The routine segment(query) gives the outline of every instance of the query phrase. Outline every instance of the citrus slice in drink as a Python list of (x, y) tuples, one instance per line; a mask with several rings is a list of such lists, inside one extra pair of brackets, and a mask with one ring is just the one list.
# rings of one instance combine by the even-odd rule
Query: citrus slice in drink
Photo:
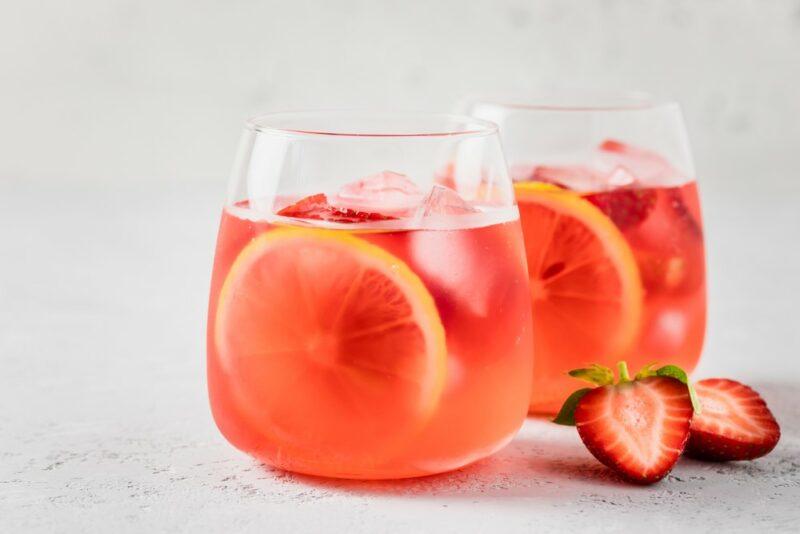
[(526, 182), (515, 184), (525, 242), (533, 305), (534, 341), (534, 383), (530, 410), (538, 412), (554, 412), (574, 388), (567, 371), (596, 360), (610, 366), (636, 341), (642, 306), (642, 288), (635, 258), (623, 235), (608, 217), (592, 204), (575, 193), (550, 184)]
[(266, 231), (246, 246), (235, 260), (220, 291), (214, 337), (223, 370), (232, 377), (242, 412), (256, 430), (282, 444), (283, 450), (307, 461), (346, 465), (352, 460), (380, 462), (381, 455), (418, 432), (435, 410), (444, 384), (446, 364), (445, 334), (434, 300), (420, 278), (401, 260), (373, 244), (345, 232), (320, 229), (279, 228)]

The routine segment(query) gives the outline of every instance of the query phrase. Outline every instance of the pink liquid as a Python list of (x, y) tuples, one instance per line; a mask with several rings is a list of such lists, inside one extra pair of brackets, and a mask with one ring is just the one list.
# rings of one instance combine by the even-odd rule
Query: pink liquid
[[(414, 230), (358, 231), (358, 224), (335, 232), (345, 232), (378, 247), (402, 260), (420, 278), (432, 296), (445, 331), (447, 350), (446, 378), (444, 388), (429, 418), (424, 421), (404, 420), (392, 406), (370, 406), (373, 412), (395, 413), (394, 427), (413, 429), (387, 446), (385, 436), (359, 435), (349, 437), (336, 435), (336, 440), (352, 439), (353, 446), (345, 448), (314, 437), (317, 428), (336, 434), (322, 413), (313, 411), (314, 392), (302, 383), (275, 399), (244, 394), (235, 368), (245, 355), (227, 355), (227, 369), (223, 364), (214, 336), (220, 291), (235, 259), (253, 239), (281, 228), (267, 222), (248, 220), (226, 210), (222, 217), (213, 272), (208, 322), (208, 375), (210, 398), (215, 421), (226, 438), (236, 447), (271, 465), (294, 471), (327, 476), (355, 478), (398, 478), (429, 474), (458, 468), (493, 452), (510, 440), (524, 419), (527, 410), (531, 377), (531, 347), (530, 314), (522, 237), (516, 221), (452, 230)], [(293, 430), (278, 432), (266, 422), (250, 415), (284, 406), (307, 406), (301, 424), (290, 425)], [(258, 362), (248, 361), (250, 374), (259, 372)], [(251, 295), (247, 298), (269, 298), (269, 295)], [(389, 336), (375, 343), (392, 343)], [(226, 336), (246, 335), (231, 330)], [(282, 276), (277, 272), (263, 276)]]

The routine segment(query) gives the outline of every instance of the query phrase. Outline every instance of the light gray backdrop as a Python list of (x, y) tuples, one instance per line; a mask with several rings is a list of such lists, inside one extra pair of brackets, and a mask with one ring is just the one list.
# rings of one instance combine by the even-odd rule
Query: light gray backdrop
[[(183, 362), (202, 381), (204, 308), (218, 212), (243, 118), (256, 113), (289, 108), (357, 106), (447, 110), (465, 93), (549, 86), (645, 90), (675, 98), (683, 105), (695, 154), (706, 218), (710, 273), (710, 323), (706, 354), (699, 372), (762, 380), (799, 379), (800, 321), (796, 302), (800, 285), (800, 4), (797, 0), (745, 1), (487, 1), (171, 1), (157, 2), (84, 0), (72, 2), (1, 2), (0, 25), (0, 276), (2, 355), (23, 383), (42, 373), (59, 373), (71, 365), (100, 366), (111, 381), (144, 356), (143, 371), (166, 360)], [(53, 350), (71, 350), (85, 359), (62, 361)]]

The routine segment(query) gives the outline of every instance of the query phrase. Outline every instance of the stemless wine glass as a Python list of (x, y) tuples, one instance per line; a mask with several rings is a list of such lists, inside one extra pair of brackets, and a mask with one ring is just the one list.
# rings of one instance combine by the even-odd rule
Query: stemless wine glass
[(703, 344), (706, 315), (706, 291), (703, 234), (697, 187), (687, 138), (679, 106), (673, 102), (659, 102), (645, 95), (595, 95), (562, 93), (556, 96), (480, 98), (468, 101), (469, 114), (498, 123), (518, 201), (526, 246), (533, 307), (534, 335), (534, 379), (530, 409), (534, 412), (554, 413), (578, 384), (565, 373), (594, 362), (610, 366), (620, 359), (637, 368), (653, 362), (676, 364), (690, 371), (698, 361)]
[(213, 271), (208, 323), (208, 381), (212, 410), (219, 429), (234, 446), (274, 466), (303, 473), (346, 478), (402, 478), (449, 471), (491, 454), (511, 439), (526, 416), (532, 375), (530, 300), (519, 215), (495, 125), (473, 118), (447, 115), (326, 111), (264, 115), (247, 122), (222, 216)]

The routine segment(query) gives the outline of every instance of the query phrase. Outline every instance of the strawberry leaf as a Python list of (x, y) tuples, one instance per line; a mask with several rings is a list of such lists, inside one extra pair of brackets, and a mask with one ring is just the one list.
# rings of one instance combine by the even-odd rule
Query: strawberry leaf
[(589, 382), (598, 386), (603, 386), (613, 384), (614, 380), (614, 375), (612, 370), (606, 367), (594, 364), (591, 367), (571, 370), (568, 374), (575, 378)]
[(682, 368), (674, 365), (667, 365), (660, 368), (655, 371), (656, 376), (669, 377), (676, 379), (686, 385), (689, 391), (691, 402), (695, 413), (701, 413), (701, 407), (694, 388), (690, 382), (686, 373)]
[(620, 361), (617, 365), (618, 372), (619, 378), (619, 382), (620, 384), (632, 381), (631, 380), (628, 369), (626, 361)]
[(655, 362), (646, 365), (635, 375), (635, 379), (637, 380), (645, 378), (652, 376), (657, 376), (656, 370), (652, 368), (654, 368), (656, 364)]
[(583, 388), (574, 392), (567, 398), (557, 416), (553, 420), (554, 423), (567, 426), (575, 426), (575, 411), (579, 402), (585, 394), (592, 390), (594, 388)]

